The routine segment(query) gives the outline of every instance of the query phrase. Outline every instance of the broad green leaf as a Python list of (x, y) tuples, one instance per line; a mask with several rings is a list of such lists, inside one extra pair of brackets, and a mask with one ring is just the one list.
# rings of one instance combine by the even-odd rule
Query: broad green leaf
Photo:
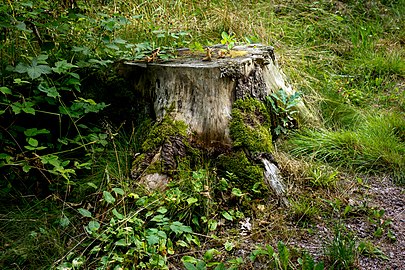
[(23, 112), (24, 111), (25, 113), (35, 115), (35, 109), (31, 107), (23, 107), (21, 108)]
[(34, 103), (30, 102), (25, 102), (21, 103), (17, 102), (15, 102), (11, 104), (12, 111), (16, 114), (18, 114), (22, 111), (26, 113), (35, 115), (35, 109), (31, 107), (34, 106)]
[(30, 129), (25, 130), (24, 133), (27, 137), (31, 137), (41, 134), (49, 134), (50, 132), (49, 130), (45, 129), (30, 128)]
[(94, 220), (90, 221), (87, 227), (88, 228), (90, 232), (96, 232), (100, 227), (100, 223), (96, 221), (92, 221)]
[(7, 94), (12, 94), (11, 88), (10, 90), (8, 87), (0, 87), (0, 92), (1, 92), (6, 95)]
[(13, 104), (11, 104), (12, 111), (16, 114), (16, 115), (20, 113), (21, 113), (21, 104), (17, 102)]
[(187, 201), (188, 205), (191, 205), (199, 201), (197, 200), (199, 199), (192, 197), (190, 198), (188, 198)]
[(114, 50), (118, 50), (117, 51), (121, 49), (116, 45), (114, 44), (106, 44), (106, 47)]
[(59, 225), (62, 227), (67, 227), (70, 223), (69, 217), (68, 219), (64, 214), (63, 217), (62, 216), (59, 220)]
[(46, 54), (42, 54), (33, 59), (33, 63), (43, 64), (47, 65), (48, 63), (45, 61), (47, 60), (49, 56)]
[(11, 156), (5, 153), (0, 153), (0, 159), (7, 159), (11, 158)]
[(24, 169), (22, 170), (26, 173), (28, 173), (31, 168), (31, 166), (27, 164), (25, 164), (22, 169)]
[(244, 195), (243, 194), (242, 191), (238, 188), (233, 188), (232, 190), (232, 194), (236, 196), (236, 197), (240, 197)]
[(205, 261), (209, 261), (213, 260), (214, 256), (219, 254), (221, 253), (217, 250), (213, 248), (208, 250), (207, 250), (204, 255), (204, 257)]
[(103, 197), (106, 202), (110, 204), (113, 204), (115, 202), (115, 198), (111, 195), (111, 193), (107, 191), (103, 191)]
[(184, 263), (188, 263), (195, 264), (199, 261), (197, 259), (191, 256), (183, 256), (181, 259), (181, 261)]
[(123, 189), (119, 188), (113, 188), (112, 190), (117, 194), (122, 195), (122, 197), (125, 193)]
[(187, 270), (198, 270), (195, 265), (189, 262), (183, 262), (183, 264), (186, 269)]
[(183, 247), (188, 247), (189, 246), (186, 242), (182, 240), (178, 240), (176, 243), (176, 245)]
[(170, 229), (177, 235), (177, 234), (181, 234), (185, 232), (190, 233), (192, 233), (192, 231), (191, 227), (184, 225), (180, 222), (176, 221), (177, 222), (174, 222), (170, 225)]
[(91, 182), (87, 182), (87, 185), (95, 189), (99, 188), (95, 185), (95, 184)]
[(100, 251), (101, 249), (102, 248), (98, 245), (94, 247), (93, 247), (91, 251), (90, 250), (90, 254), (94, 254)]
[(230, 251), (234, 248), (234, 244), (231, 242), (227, 241), (224, 245), (226, 251)]
[(91, 212), (83, 208), (79, 208), (78, 211), (82, 216), (86, 217), (90, 217), (92, 216)]
[(159, 213), (164, 214), (168, 212), (168, 209), (166, 207), (163, 206), (159, 207), (160, 208), (156, 211)]
[(115, 245), (118, 246), (127, 246), (129, 245), (124, 237), (123, 239), (121, 239), (115, 242)]
[(208, 221), (208, 227), (210, 231), (215, 231), (217, 228), (218, 224), (219, 223), (215, 220), (212, 219)]
[(156, 222), (162, 222), (170, 220), (167, 218), (166, 219), (164, 215), (157, 215), (155, 216), (150, 220)]
[(125, 44), (128, 42), (125, 40), (120, 38), (116, 38), (116, 40), (115, 38), (113, 42), (117, 44)]
[(39, 141), (33, 138), (29, 138), (27, 142), (32, 146), (35, 147), (37, 147), (39, 142), (37, 142)]
[(233, 221), (233, 217), (226, 211), (224, 211), (221, 213), (224, 218), (230, 221)]
[(67, 60), (63, 60), (55, 63), (55, 67), (51, 69), (55, 72), (59, 74), (63, 73), (67, 71), (72, 68), (77, 67), (77, 66), (67, 62)]
[(38, 65), (33, 63), (31, 67), (30, 65), (27, 69), (27, 73), (28, 75), (31, 79), (36, 79), (40, 77), (42, 75), (51, 73), (52, 70), (51, 69), (48, 65)]
[(114, 208), (112, 211), (112, 212), (114, 215), (115, 216), (119, 219), (123, 219), (124, 217), (125, 216), (121, 214)]
[(40, 90), (42, 92), (46, 93), (48, 97), (56, 98), (61, 96), (60, 95), (58, 91), (55, 86), (51, 87), (48, 87), (48, 85), (44, 83), (40, 83), (42, 84), (38, 85), (38, 90)]
[(220, 263), (213, 269), (216, 270), (226, 270), (225, 264), (224, 263)]
[(159, 237), (157, 235), (153, 234), (149, 235), (146, 238), (147, 241), (149, 245), (151, 245), (158, 244), (159, 242)]
[(29, 67), (27, 64), (23, 63), (19, 62), (21, 63), (18, 63), (14, 70), (16, 71), (14, 72), (22, 73), (26, 73)]

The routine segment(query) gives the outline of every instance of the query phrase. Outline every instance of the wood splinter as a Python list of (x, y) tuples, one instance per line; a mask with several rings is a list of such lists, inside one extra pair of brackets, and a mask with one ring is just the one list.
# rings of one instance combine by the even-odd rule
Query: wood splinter
[(157, 61), (159, 54), (160, 50), (160, 46), (159, 48), (157, 48), (154, 50), (152, 52), (150, 56), (146, 56), (146, 60), (148, 63)]
[(206, 61), (212, 61), (212, 50), (213, 52), (212, 48), (207, 47), (206, 50), (206, 56), (201, 60)]

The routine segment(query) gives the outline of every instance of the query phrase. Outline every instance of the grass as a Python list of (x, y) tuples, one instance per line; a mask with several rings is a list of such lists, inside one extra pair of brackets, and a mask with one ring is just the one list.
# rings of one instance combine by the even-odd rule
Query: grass
[(400, 114), (393, 113), (385, 115), (367, 117), (363, 123), (355, 129), (347, 129), (335, 131), (331, 130), (307, 130), (293, 136), (289, 141), (290, 152), (297, 156), (307, 156), (312, 159), (332, 164), (358, 172), (379, 173), (379, 172), (392, 173), (399, 183), (403, 183), (404, 179), (403, 173), (405, 164), (405, 143), (403, 139), (404, 135), (403, 129), (405, 124)]
[(329, 263), (329, 269), (346, 270), (352, 269), (356, 269), (356, 262), (358, 254), (356, 248), (356, 242), (353, 235), (340, 226), (336, 224), (333, 238), (327, 243), (326, 248), (325, 254)]
[[(217, 175), (216, 168), (202, 158), (198, 167), (185, 162), (170, 190), (162, 194), (156, 194), (141, 188), (130, 179), (130, 159), (143, 143), (122, 133), (109, 132), (109, 137), (114, 137), (112, 147), (97, 159), (90, 176), (79, 176), (73, 190), (59, 197), (51, 197), (2, 203), (0, 230), (1, 247), (0, 266), (4, 269), (47, 269), (63, 262), (67, 266), (86, 254), (90, 267), (102, 262), (101, 253), (115, 263), (122, 259), (124, 264), (130, 265), (130, 255), (123, 255), (124, 246), (128, 244), (128, 252), (142, 251), (138, 263), (162, 263), (164, 254), (173, 265), (179, 264), (180, 256), (187, 254), (201, 258), (204, 252), (213, 248), (218, 250), (218, 258), (211, 258), (213, 264), (217, 259), (224, 263), (238, 253), (227, 244), (229, 239), (241, 239), (253, 247), (252, 242), (276, 245), (281, 240), (287, 243), (291, 239), (314, 228), (320, 217), (325, 218), (327, 224), (336, 222), (334, 211), (341, 212), (349, 198), (345, 174), (389, 174), (400, 184), (405, 184), (405, 50), (403, 45), (405, 41), (405, 1), (291, 1), (287, 4), (283, 1), (194, 1), (190, 0), (158, 1), (108, 1), (104, 7), (93, 1), (88, 1), (88, 15), (96, 17), (98, 11), (111, 15), (119, 13), (128, 18), (129, 23), (114, 34), (134, 43), (148, 42), (153, 46), (182, 47), (194, 44), (207, 45), (219, 43), (223, 31), (234, 34), (239, 42), (256, 41), (274, 46), (280, 65), (296, 89), (304, 93), (305, 103), (322, 118), (322, 123), (304, 123), (298, 131), (280, 142), (274, 154), (289, 185), (288, 197), (292, 203), (290, 209), (281, 209), (273, 199), (251, 199), (249, 192), (241, 192), (231, 179)], [(353, 269), (358, 258), (352, 234), (340, 226), (335, 231), (323, 254), (333, 269)], [(251, 216), (254, 229), (249, 237), (239, 235), (239, 222)], [(282, 266), (298, 270), (299, 264), (288, 257)], [(1, 185), (3, 202), (13, 194), (6, 185)], [(70, 224), (61, 227), (62, 212), (69, 215)], [(91, 218), (81, 215), (76, 211), (79, 207), (92, 212)], [(181, 226), (191, 226), (199, 232), (185, 236), (189, 228)], [(124, 195), (115, 194), (113, 188), (123, 189)], [(88, 251), (97, 247), (103, 248), (91, 255)], [(332, 210), (325, 206), (325, 201), (334, 205)], [(128, 230), (137, 223), (137, 231)], [(169, 236), (175, 237), (176, 241), (172, 243)], [(69, 206), (84, 201), (80, 206)], [(93, 228), (93, 233), (82, 228)], [(179, 253), (171, 254), (175, 248)]]
[(65, 253), (69, 239), (66, 237), (71, 230), (68, 228), (64, 228), (58, 225), (58, 221), (60, 217), (60, 210), (52, 200), (39, 200), (36, 198), (27, 198), (22, 201), (10, 203), (2, 201), (0, 212), (0, 237), (1, 241), (0, 264), (3, 269), (30, 269), (34, 266), (38, 269), (47, 269), (55, 260), (59, 258)]

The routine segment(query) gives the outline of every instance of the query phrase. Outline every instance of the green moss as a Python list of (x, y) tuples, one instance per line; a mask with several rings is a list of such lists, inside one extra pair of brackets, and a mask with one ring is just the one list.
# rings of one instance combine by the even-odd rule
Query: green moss
[(218, 157), (217, 162), (217, 166), (221, 172), (229, 172), (235, 175), (235, 179), (232, 179), (238, 187), (245, 191), (249, 192), (255, 184), (259, 182), (263, 182), (263, 169), (258, 165), (252, 164), (249, 160), (245, 153), (241, 149), (228, 155), (222, 155)]
[(247, 99), (239, 100), (235, 102), (232, 112), (232, 120), (230, 124), (230, 133), (234, 147), (241, 147), (253, 152), (264, 152), (269, 153), (273, 151), (272, 141), (270, 116), (264, 104), (258, 100), (251, 98)]
[(161, 121), (155, 123), (150, 130), (146, 139), (142, 145), (143, 152), (148, 152), (153, 150), (160, 146), (171, 136), (178, 134), (186, 137), (187, 126), (184, 122), (180, 121), (174, 121), (170, 116), (166, 115)]

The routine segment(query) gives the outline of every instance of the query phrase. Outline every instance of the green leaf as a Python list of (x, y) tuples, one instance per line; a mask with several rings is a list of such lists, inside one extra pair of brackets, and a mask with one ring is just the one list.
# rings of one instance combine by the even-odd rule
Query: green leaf
[(46, 93), (48, 97), (56, 98), (61, 96), (60, 95), (58, 91), (55, 86), (51, 87), (47, 87), (49, 86), (45, 83), (40, 83), (42, 84), (38, 85), (38, 90), (40, 90), (42, 92)]
[(153, 234), (149, 235), (146, 238), (147, 241), (149, 245), (151, 245), (158, 244), (159, 242), (159, 237), (157, 235)]
[(96, 221), (92, 221), (94, 220), (90, 221), (87, 227), (90, 232), (96, 232), (100, 227), (100, 223)]
[(199, 201), (197, 200), (199, 199), (192, 197), (190, 198), (189, 198), (186, 200), (189, 206), (190, 205), (191, 205)]
[(117, 246), (127, 246), (129, 245), (124, 237), (123, 239), (121, 239), (115, 242), (114, 244)]
[(166, 207), (163, 206), (159, 207), (160, 208), (156, 211), (159, 213), (164, 214), (168, 212), (168, 209)]
[(24, 32), (31, 33), (32, 31), (33, 30), (27, 29), (27, 28), (25, 23), (23, 22), (17, 21), (15, 25), (15, 28), (19, 30)]
[(237, 197), (242, 197), (243, 195), (242, 191), (238, 188), (233, 188), (232, 190), (232, 194)]
[(151, 221), (158, 222), (165, 222), (169, 220), (168, 218), (167, 218), (163, 215), (158, 215), (154, 216), (151, 220)]
[(13, 83), (19, 85), (19, 86), (25, 84), (30, 84), (30, 82), (28, 81), (23, 80), (19, 78), (17, 78), (13, 80)]
[(213, 260), (214, 256), (219, 254), (221, 253), (217, 250), (213, 248), (208, 250), (207, 250), (204, 255), (204, 259), (205, 261), (209, 261)]
[(51, 68), (47, 65), (37, 65), (33, 63), (33, 65), (28, 67), (27, 69), (27, 73), (30, 78), (32, 79), (36, 79), (40, 77), (40, 76), (44, 74), (48, 74), (51, 73)]
[(200, 260), (199, 260), (196, 265), (196, 268), (199, 270), (204, 270), (208, 269), (206, 267), (206, 263), (204, 261)]
[(24, 63), (20, 63), (16, 66), (15, 71), (19, 73), (27, 73), (30, 78), (33, 79), (39, 78), (40, 76), (44, 74), (48, 74), (52, 72), (52, 70), (47, 64), (45, 60), (49, 57), (46, 55), (41, 55), (36, 58), (33, 59), (31, 65), (28, 65)]
[(90, 217), (92, 216), (91, 212), (83, 208), (79, 208), (78, 211), (82, 216), (86, 217)]
[(37, 142), (39, 141), (33, 138), (29, 138), (27, 142), (32, 146), (35, 147), (37, 147), (39, 142)]
[(216, 230), (217, 226), (218, 226), (218, 222), (216, 220), (210, 219), (208, 222), (208, 226), (210, 231), (212, 231)]
[(234, 248), (234, 244), (231, 242), (227, 241), (224, 245), (226, 251), (230, 251)]
[(46, 129), (42, 129), (38, 130), (37, 128), (31, 128), (24, 131), (25, 136), (30, 137), (31, 137), (41, 134), (49, 134), (50, 132), (50, 131)]
[(8, 87), (0, 87), (0, 92), (1, 92), (6, 95), (7, 94), (12, 94), (11, 88), (10, 90)]
[(176, 235), (181, 234), (185, 232), (190, 233), (192, 233), (192, 231), (191, 227), (184, 225), (180, 222), (176, 221), (177, 222), (173, 222), (170, 226), (170, 228)]
[(189, 246), (186, 242), (182, 240), (178, 240), (176, 243), (176, 245), (183, 247), (189, 247)]
[(226, 270), (225, 264), (223, 263), (221, 263), (217, 265), (214, 269), (215, 270)]
[(233, 217), (226, 211), (224, 211), (221, 213), (224, 218), (230, 221), (233, 221)]
[(288, 249), (285, 244), (281, 241), (279, 241), (277, 245), (279, 253), (280, 259), (280, 261), (282, 265), (283, 269), (287, 269), (289, 260), (290, 258), (290, 254)]
[(191, 256), (183, 256), (181, 259), (181, 261), (184, 263), (188, 263), (195, 264), (199, 261), (197, 259)]
[(68, 219), (64, 214), (59, 220), (59, 225), (64, 228), (68, 226), (70, 223), (69, 217)]
[(183, 262), (183, 264), (186, 269), (187, 270), (199, 270), (194, 266), (195, 265), (189, 262)]
[(87, 182), (87, 185), (95, 189), (99, 188), (95, 185), (95, 184), (91, 182)]
[(77, 67), (77, 66), (67, 62), (67, 60), (63, 60), (55, 63), (55, 67), (51, 69), (55, 72), (59, 74), (64, 73), (72, 68)]
[(22, 104), (18, 102), (13, 102), (15, 103), (11, 104), (12, 111), (16, 114), (18, 114), (22, 111), (26, 113), (35, 115), (35, 109), (31, 107), (34, 106), (34, 103), (30, 102), (26, 102), (22, 103)]
[(124, 217), (125, 216), (121, 214), (114, 208), (112, 211), (112, 212), (114, 215), (115, 216), (119, 219), (123, 219)]
[(31, 168), (31, 166), (27, 164), (25, 164), (22, 169), (24, 169), (22, 170), (26, 173), (28, 173)]
[(106, 202), (110, 204), (113, 204), (115, 202), (115, 198), (111, 195), (111, 193), (107, 191), (103, 191), (103, 197)]
[(113, 188), (112, 190), (117, 194), (122, 195), (122, 197), (125, 193), (123, 189), (119, 188)]

